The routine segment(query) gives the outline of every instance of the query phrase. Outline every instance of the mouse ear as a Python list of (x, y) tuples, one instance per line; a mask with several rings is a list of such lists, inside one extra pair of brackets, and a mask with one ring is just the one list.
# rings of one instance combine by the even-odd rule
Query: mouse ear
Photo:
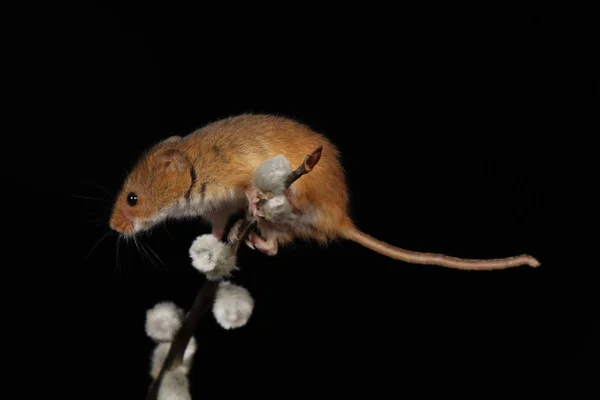
[(165, 169), (170, 168), (175, 168), (179, 173), (184, 172), (187, 168), (188, 164), (182, 152), (177, 149), (167, 149), (162, 152), (158, 155), (158, 159), (161, 164), (161, 167)]

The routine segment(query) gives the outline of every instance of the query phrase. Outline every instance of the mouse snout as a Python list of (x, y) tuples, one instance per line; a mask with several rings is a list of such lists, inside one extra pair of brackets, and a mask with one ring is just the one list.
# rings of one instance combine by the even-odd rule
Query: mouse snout
[(117, 210), (111, 217), (109, 223), (110, 228), (120, 233), (126, 234), (132, 232), (134, 228), (133, 219), (129, 216)]

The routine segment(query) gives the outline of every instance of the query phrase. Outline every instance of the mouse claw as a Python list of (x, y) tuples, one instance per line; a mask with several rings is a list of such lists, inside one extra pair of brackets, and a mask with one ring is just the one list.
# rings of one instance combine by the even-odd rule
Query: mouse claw
[(252, 247), (265, 254), (271, 256), (275, 256), (278, 252), (278, 244), (276, 240), (269, 238), (266, 240), (262, 239), (255, 231), (249, 234), (249, 239), (252, 243)]

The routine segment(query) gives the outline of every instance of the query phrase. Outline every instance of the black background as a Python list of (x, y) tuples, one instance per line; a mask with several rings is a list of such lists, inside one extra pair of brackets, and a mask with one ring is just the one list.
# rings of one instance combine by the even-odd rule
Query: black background
[(27, 372), (24, 398), (46, 384), (47, 393), (85, 398), (106, 393), (112, 398), (142, 399), (149, 384), (148, 361), (152, 344), (143, 331), (145, 311), (159, 301), (170, 300), (187, 309), (204, 279), (190, 267), (187, 250), (193, 238), (209, 230), (201, 221), (169, 223), (142, 238), (150, 257), (122, 241), (117, 254), (116, 234), (105, 236), (110, 203), (128, 169), (146, 147), (172, 134), (183, 135), (221, 117), (244, 112), (267, 112), (293, 117), (328, 135), (341, 149), (352, 196), (352, 214), (361, 230), (404, 248), (478, 258), (533, 254), (543, 267), (480, 273), (398, 263), (347, 241), (325, 248), (301, 242), (280, 250), (274, 259), (244, 249), (238, 281), (252, 292), (257, 306), (247, 327), (225, 332), (208, 316), (197, 335), (200, 344), (193, 373), (194, 398), (227, 398), (241, 393), (280, 398), (319, 393), (418, 398), (440, 395), (483, 398), (521, 394), (536, 398), (560, 392), (568, 399), (583, 398), (597, 374), (584, 364), (597, 355), (595, 260), (585, 254), (597, 246), (593, 235), (596, 150), (591, 144), (598, 127), (596, 42), (587, 11), (547, 5), (544, 9), (425, 5), (383, 9), (364, 5), (309, 8), (304, 3), (262, 9), (228, 4), (221, 11), (207, 5), (153, 4), (143, 2), (28, 4), (6, 11), (9, 32), (4, 36), (6, 119), (4, 134), (3, 208), (8, 219), (5, 262), (6, 346), (18, 352), (12, 370)]

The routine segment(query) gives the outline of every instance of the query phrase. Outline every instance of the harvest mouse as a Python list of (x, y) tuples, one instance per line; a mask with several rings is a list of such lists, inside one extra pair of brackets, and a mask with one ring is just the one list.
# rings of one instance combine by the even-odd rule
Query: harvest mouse
[(259, 225), (264, 238), (255, 233), (250, 234), (249, 246), (270, 255), (276, 255), (279, 248), (297, 239), (313, 240), (323, 244), (339, 239), (348, 239), (388, 257), (410, 263), (435, 265), (461, 269), (479, 270), (501, 269), (523, 265), (540, 266), (538, 260), (528, 255), (496, 259), (462, 259), (440, 254), (414, 252), (390, 245), (363, 232), (354, 224), (349, 214), (349, 195), (339, 150), (327, 137), (304, 124), (286, 117), (260, 114), (243, 114), (215, 121), (185, 136), (172, 136), (154, 145), (143, 154), (124, 182), (114, 204), (109, 224), (112, 229), (124, 235), (132, 235), (149, 229), (168, 218), (200, 217), (211, 223), (213, 235), (222, 239), (229, 217), (249, 208), (255, 170), (267, 159), (279, 156), (287, 158), (292, 165), (300, 165), (305, 157), (317, 148), (321, 149), (320, 161), (311, 173), (298, 180), (289, 188), (288, 197), (295, 210), (295, 218), (292, 224), (267, 224)]

